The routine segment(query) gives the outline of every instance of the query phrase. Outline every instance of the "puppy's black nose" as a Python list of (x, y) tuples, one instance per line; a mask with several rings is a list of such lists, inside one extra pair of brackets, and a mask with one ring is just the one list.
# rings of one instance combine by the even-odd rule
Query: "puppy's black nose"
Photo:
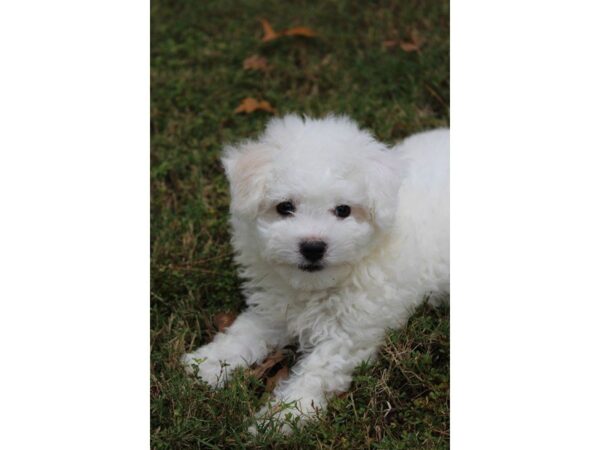
[(304, 241), (300, 243), (300, 252), (308, 261), (315, 262), (319, 261), (324, 255), (326, 250), (327, 244), (323, 241)]

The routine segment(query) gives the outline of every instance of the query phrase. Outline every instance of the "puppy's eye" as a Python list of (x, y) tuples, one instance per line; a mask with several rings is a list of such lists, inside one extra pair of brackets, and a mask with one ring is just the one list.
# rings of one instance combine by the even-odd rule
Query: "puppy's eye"
[(276, 209), (279, 214), (283, 216), (291, 216), (296, 209), (293, 203), (289, 201), (285, 201), (278, 204), (277, 203)]
[(351, 213), (351, 207), (347, 205), (339, 205), (335, 207), (334, 212), (335, 215), (340, 218), (344, 218), (348, 217)]

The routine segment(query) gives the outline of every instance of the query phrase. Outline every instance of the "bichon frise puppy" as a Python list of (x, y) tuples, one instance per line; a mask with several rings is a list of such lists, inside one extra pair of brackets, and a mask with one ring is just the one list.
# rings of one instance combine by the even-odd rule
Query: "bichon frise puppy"
[(236, 261), (245, 280), (244, 290), (248, 307), (226, 331), (215, 336), (212, 342), (182, 357), (187, 370), (213, 386), (222, 386), (231, 370), (261, 361), (272, 351), (295, 341), (303, 357), (292, 369), (291, 376), (275, 387), (273, 400), (257, 414), (258, 425), (279, 424), (289, 431), (289, 425), (283, 423), (290, 414), (303, 420), (326, 406), (328, 397), (349, 389), (353, 371), (360, 363), (374, 358), (388, 328), (396, 328), (405, 324), (417, 305), (430, 295), (449, 293), (449, 130), (442, 129), (416, 134), (390, 149), (345, 117), (312, 119), (290, 115), (271, 121), (259, 139), (226, 148), (222, 159), (231, 188), (231, 221)]

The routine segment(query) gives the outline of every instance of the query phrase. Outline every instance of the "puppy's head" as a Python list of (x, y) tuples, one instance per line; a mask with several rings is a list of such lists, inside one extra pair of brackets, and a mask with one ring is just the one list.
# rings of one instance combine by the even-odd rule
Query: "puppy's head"
[(231, 210), (236, 250), (242, 254), (249, 252), (276, 272), (293, 287), (303, 289), (319, 289), (335, 286), (349, 274), (354, 266), (369, 254), (378, 238), (389, 230), (394, 222), (398, 184), (398, 176), (392, 168), (386, 148), (345, 117), (328, 117), (320, 120), (304, 119), (297, 116), (287, 116), (270, 122), (264, 135), (258, 140), (226, 148), (223, 160), (231, 190)]

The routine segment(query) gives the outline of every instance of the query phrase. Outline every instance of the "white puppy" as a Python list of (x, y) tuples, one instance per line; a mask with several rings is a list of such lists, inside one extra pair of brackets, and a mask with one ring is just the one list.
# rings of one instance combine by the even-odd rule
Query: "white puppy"
[(414, 135), (390, 150), (347, 118), (330, 116), (321, 120), (289, 116), (271, 121), (260, 139), (226, 148), (223, 161), (231, 189), (231, 221), (236, 261), (241, 268), (248, 307), (226, 331), (217, 335), (212, 342), (183, 357), (187, 369), (213, 386), (222, 386), (231, 370), (260, 362), (272, 351), (293, 342), (298, 343), (302, 357), (292, 370), (291, 376), (276, 387), (273, 401), (258, 413), (259, 425), (273, 416), (279, 424), (288, 413), (305, 418), (324, 408), (328, 398), (349, 388), (354, 368), (362, 362), (374, 358), (387, 329), (402, 326), (419, 303), (429, 296), (449, 292), (449, 130), (441, 129)]

